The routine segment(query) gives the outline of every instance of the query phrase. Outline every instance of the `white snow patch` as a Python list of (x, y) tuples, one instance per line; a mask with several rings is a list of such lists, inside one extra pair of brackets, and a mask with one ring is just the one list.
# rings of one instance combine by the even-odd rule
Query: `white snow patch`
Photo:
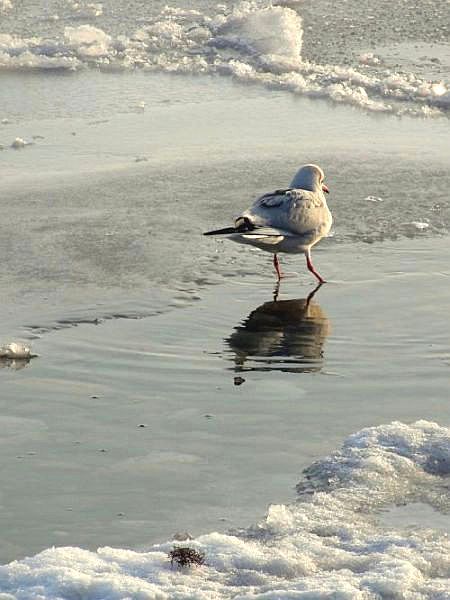
[(450, 588), (450, 540), (445, 534), (427, 529), (388, 529), (377, 524), (376, 515), (383, 507), (412, 501), (426, 502), (442, 512), (450, 512), (450, 494), (448, 483), (450, 472), (450, 429), (424, 420), (410, 425), (396, 422), (360, 430), (345, 441), (341, 450), (311, 465), (298, 485), (299, 499), (291, 505), (273, 505), (262, 522), (248, 529), (226, 534), (214, 532), (181, 543), (205, 554), (205, 564), (199, 567), (183, 568), (171, 566), (168, 552), (178, 543), (173, 541), (155, 545), (145, 552), (105, 547), (93, 552), (73, 547), (51, 548), (36, 555), (0, 567), (0, 590), (18, 600), (46, 600), (81, 597), (85, 600), (163, 599), (224, 600), (264, 599), (339, 598), (350, 600), (378, 600), (382, 598), (408, 598), (444, 600)]
[(112, 38), (101, 29), (88, 25), (82, 25), (78, 27), (66, 27), (64, 31), (65, 39), (69, 48), (75, 51), (79, 58), (95, 58), (110, 57), (113, 52), (111, 46)]

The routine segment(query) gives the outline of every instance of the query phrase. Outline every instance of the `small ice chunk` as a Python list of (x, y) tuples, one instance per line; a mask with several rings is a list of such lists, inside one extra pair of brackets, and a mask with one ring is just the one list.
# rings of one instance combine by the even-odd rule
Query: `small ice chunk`
[(98, 59), (108, 57), (110, 53), (112, 40), (111, 36), (107, 34), (101, 29), (88, 25), (82, 25), (78, 27), (73, 27), (67, 26), (64, 30), (64, 36), (68, 45), (79, 57), (88, 59)]
[(0, 0), (0, 12), (9, 10), (12, 8), (12, 4), (11, 0)]
[(368, 195), (364, 200), (370, 202), (376, 203), (378, 202), (382, 202), (384, 201), (383, 198), (372, 195)]
[(6, 125), (10, 123), (9, 119), (5, 118), (4, 117), (1, 121), (2, 126), (3, 125)]
[(381, 61), (381, 59), (373, 53), (371, 52), (366, 52), (368, 53), (364, 53), (359, 56), (359, 63), (371, 66), (379, 65)]
[(19, 342), (12, 342), (0, 347), (0, 358), (24, 359), (28, 359), (37, 356), (34, 354), (32, 354), (31, 347), (23, 343)]
[(133, 104), (129, 105), (130, 109), (133, 109), (137, 111), (143, 112), (145, 111), (146, 103), (144, 100), (140, 101), (135, 104)]
[(429, 227), (429, 223), (416, 221), (414, 221), (409, 224), (418, 230), (424, 230), (428, 228)]
[(431, 87), (432, 93), (436, 96), (443, 96), (447, 91), (446, 85), (441, 81), (441, 82), (434, 83)]
[(21, 149), (33, 143), (31, 142), (29, 142), (19, 137), (18, 137), (11, 143), (11, 147), (15, 149)]

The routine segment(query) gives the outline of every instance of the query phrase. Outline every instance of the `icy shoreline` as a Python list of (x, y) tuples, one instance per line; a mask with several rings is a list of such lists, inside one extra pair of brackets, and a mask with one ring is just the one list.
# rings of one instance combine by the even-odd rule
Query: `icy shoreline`
[(255, 2), (242, 2), (230, 8), (220, 4), (212, 16), (197, 10), (165, 7), (159, 15), (147, 17), (146, 24), (127, 34), (116, 35), (93, 24), (64, 25), (59, 37), (24, 37), (7, 33), (0, 33), (0, 70), (25, 71), (67, 70), (72, 71), (92, 67), (104, 70), (121, 70), (138, 69), (167, 73), (226, 76), (241, 83), (261, 86), (311, 98), (323, 98), (335, 104), (344, 104), (358, 107), (367, 111), (410, 116), (433, 117), (445, 115), (450, 107), (450, 93), (447, 82), (441, 78), (428, 80), (417, 73), (386, 64), (374, 52), (361, 52), (355, 64), (336, 64), (314, 61), (302, 55), (303, 22), (299, 13), (289, 7), (266, 5)]
[(347, 438), (342, 449), (305, 470), (306, 477), (299, 485), (300, 499), (292, 505), (272, 505), (265, 519), (255, 527), (233, 534), (209, 533), (189, 541), (189, 546), (205, 553), (205, 564), (199, 567), (181, 568), (170, 564), (168, 553), (174, 546), (187, 544), (173, 541), (155, 545), (146, 552), (104, 547), (94, 552), (72, 547), (52, 548), (37, 555), (0, 567), (0, 588), (4, 593), (1, 600), (50, 600), (80, 596), (87, 600), (136, 598), (142, 599), (191, 598), (196, 599), (255, 598), (331, 598), (366, 599), (384, 597), (446, 598), (450, 583), (450, 544), (447, 536), (430, 530), (406, 531), (380, 528), (373, 519), (380, 508), (419, 498), (446, 512), (450, 509), (450, 499), (446, 482), (450, 472), (450, 430), (424, 420), (409, 425), (398, 422), (364, 429)]

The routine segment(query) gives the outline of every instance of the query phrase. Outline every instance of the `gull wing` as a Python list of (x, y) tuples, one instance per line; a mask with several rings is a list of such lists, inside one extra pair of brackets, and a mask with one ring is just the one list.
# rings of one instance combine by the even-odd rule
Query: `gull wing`
[(284, 235), (304, 235), (321, 228), (324, 223), (328, 221), (328, 211), (321, 193), (289, 188), (270, 193), (258, 198), (252, 206), (242, 214), (241, 220), (247, 218), (258, 231), (262, 227), (270, 227), (285, 231)]

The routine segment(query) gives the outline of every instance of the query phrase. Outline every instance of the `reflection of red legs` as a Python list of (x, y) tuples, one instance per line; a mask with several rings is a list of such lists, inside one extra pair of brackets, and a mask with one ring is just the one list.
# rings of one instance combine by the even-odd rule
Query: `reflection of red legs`
[(278, 259), (277, 254), (274, 254), (273, 264), (278, 276), (278, 282), (283, 277), (283, 273), (281, 272), (279, 263)]
[(273, 294), (273, 300), (275, 303), (278, 299), (280, 288), (280, 280), (278, 279), (275, 285), (274, 291)]
[(313, 274), (318, 280), (320, 284), (325, 283), (325, 281), (315, 269), (312, 263), (311, 259), (310, 250), (308, 249), (305, 254), (306, 256), (307, 266), (310, 272), (314, 273)]
[(314, 297), (315, 295), (322, 285), (322, 283), (318, 283), (316, 287), (308, 296), (306, 300), (306, 308), (308, 308), (310, 303)]

